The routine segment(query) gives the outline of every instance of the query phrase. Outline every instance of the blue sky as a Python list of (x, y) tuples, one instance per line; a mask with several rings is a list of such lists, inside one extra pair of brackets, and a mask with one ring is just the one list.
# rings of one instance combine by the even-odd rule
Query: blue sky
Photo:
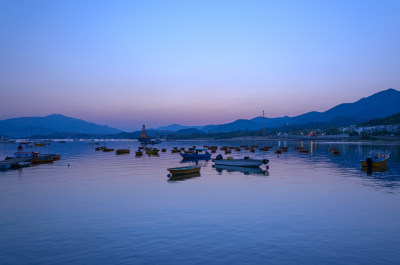
[(351, 102), (385, 89), (400, 87), (400, 1), (17, 1), (4, 1), (0, 3), (0, 33), (2, 37), (0, 44), (0, 74), (1, 78), (0, 119), (22, 116), (41, 116), (58, 113), (128, 130), (138, 129), (144, 122), (149, 127), (178, 123), (185, 125), (198, 125), (224, 123), (240, 118), (254, 118), (265, 110), (267, 117), (292, 116), (311, 111), (324, 111), (343, 102)]

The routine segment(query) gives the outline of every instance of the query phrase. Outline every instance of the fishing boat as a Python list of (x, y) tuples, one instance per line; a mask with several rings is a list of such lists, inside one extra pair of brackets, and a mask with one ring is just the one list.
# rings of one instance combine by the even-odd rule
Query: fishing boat
[(3, 144), (10, 143), (14, 143), (17, 141), (15, 140), (11, 140), (4, 136), (0, 136), (0, 143)]
[(114, 148), (107, 148), (103, 149), (103, 152), (110, 152), (114, 151)]
[(143, 152), (138, 150), (138, 151), (135, 152), (135, 155), (138, 157), (143, 155)]
[(270, 161), (267, 159), (252, 159), (247, 156), (242, 159), (234, 159), (231, 157), (226, 158), (228, 159), (223, 159), (222, 155), (221, 154), (216, 157), (216, 158), (212, 160), (215, 164), (216, 165), (238, 166), (245, 167), (258, 167), (262, 165), (262, 164), (266, 164)]
[(185, 166), (187, 167), (182, 167), (168, 168), (167, 170), (173, 175), (189, 174), (192, 173), (199, 172), (201, 167), (199, 166)]
[(130, 153), (130, 149), (117, 149), (115, 153), (117, 154), (115, 155), (125, 154), (129, 154)]
[(14, 155), (14, 157), (19, 158), (30, 158), (39, 156), (39, 152), (15, 152)]
[[(207, 150), (206, 149), (196, 148), (193, 151), (193, 153), (180, 153), (183, 158), (186, 159), (206, 158), (210, 158), (211, 157), (211, 153), (207, 152)], [(204, 151), (206, 151), (205, 153), (201, 153)]]
[(378, 150), (374, 150), (370, 152), (365, 156), (365, 157), (361, 159), (361, 163), (363, 167), (378, 167), (386, 165), (388, 160), (390, 157), (390, 156), (389, 152), (383, 152)]
[(46, 163), (50, 163), (54, 161), (53, 157), (51, 156), (50, 156), (44, 155), (46, 156), (41, 156), (33, 157), (31, 160), (32, 163), (35, 164)]
[(159, 150), (154, 148), (155, 149), (150, 149), (146, 150), (146, 154), (149, 155), (158, 155)]

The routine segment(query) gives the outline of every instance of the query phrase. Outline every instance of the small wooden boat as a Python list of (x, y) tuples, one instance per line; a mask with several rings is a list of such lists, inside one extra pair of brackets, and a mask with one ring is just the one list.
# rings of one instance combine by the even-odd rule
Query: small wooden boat
[(47, 144), (43, 143), (34, 143), (34, 146), (38, 146), (37, 147), (41, 146), (45, 146)]
[(282, 154), (282, 151), (278, 149), (279, 150), (275, 150), (274, 153), (277, 154)]
[(231, 150), (225, 150), (225, 154), (230, 154), (231, 152)]
[(188, 166), (184, 167), (168, 168), (167, 170), (173, 175), (189, 174), (192, 173), (199, 172), (201, 168), (200, 166)]
[(160, 150), (163, 152), (166, 152), (167, 150), (168, 149), (164, 148)]
[(243, 159), (234, 159), (231, 157), (226, 158), (228, 159), (223, 159), (222, 155), (218, 155), (213, 161), (215, 164), (216, 165), (225, 165), (232, 166), (251, 167), (258, 167), (262, 165), (262, 164), (266, 164), (270, 161), (267, 159), (252, 159), (248, 157), (244, 157)]
[[(210, 153), (205, 150), (207, 149), (202, 149), (198, 148), (200, 149), (196, 149), (191, 153), (181, 153), (181, 156), (185, 159), (191, 159), (208, 158), (208, 160), (211, 156), (211, 154)], [(205, 153), (201, 153), (204, 151), (206, 151)]]
[(114, 151), (114, 148), (105, 148), (104, 147), (103, 152), (110, 152)]
[(235, 151), (240, 152), (242, 150), (240, 148), (236, 148)]
[(211, 153), (216, 153), (216, 151), (217, 150), (213, 149), (212, 148)]
[(149, 155), (158, 155), (159, 150), (157, 149), (148, 149), (150, 150), (146, 150), (146, 154)]
[(130, 153), (130, 149), (117, 149), (115, 153), (117, 154), (115, 155), (128, 154)]
[(31, 161), (32, 163), (32, 164), (49, 163), (53, 162), (54, 160), (52, 156), (38, 156), (36, 157), (32, 157)]
[(182, 151), (179, 149), (173, 149), (172, 148), (171, 153), (179, 153)]
[(135, 154), (137, 156), (142, 156), (143, 154), (143, 152), (141, 151), (136, 151)]
[(256, 150), (252, 148), (251, 150), (250, 148), (250, 152), (254, 153), (255, 151)]
[(386, 165), (389, 158), (390, 158), (390, 154), (388, 152), (376, 151), (375, 150), (370, 152), (365, 157), (361, 159), (361, 163), (363, 167), (381, 167)]
[(299, 153), (309, 153), (309, 150), (307, 149), (301, 149), (300, 148)]

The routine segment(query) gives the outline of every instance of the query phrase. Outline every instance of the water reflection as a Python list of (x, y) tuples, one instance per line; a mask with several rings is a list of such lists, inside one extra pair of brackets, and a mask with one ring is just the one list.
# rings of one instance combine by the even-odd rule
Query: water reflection
[(200, 172), (196, 172), (194, 173), (178, 175), (171, 175), (168, 180), (169, 183), (175, 182), (187, 180), (193, 178), (199, 177), (201, 176)]
[(268, 170), (264, 170), (259, 167), (254, 168), (244, 167), (235, 166), (217, 165), (213, 165), (213, 168), (219, 173), (217, 174), (222, 174), (224, 170), (229, 173), (232, 172), (240, 172), (244, 174), (245, 175), (261, 175), (268, 176), (269, 174)]

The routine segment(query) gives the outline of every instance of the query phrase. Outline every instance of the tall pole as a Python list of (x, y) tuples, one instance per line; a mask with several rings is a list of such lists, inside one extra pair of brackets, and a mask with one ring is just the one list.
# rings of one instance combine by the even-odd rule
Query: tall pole
[(267, 135), (266, 134), (265, 127), (265, 113), (263, 109), (263, 136)]

